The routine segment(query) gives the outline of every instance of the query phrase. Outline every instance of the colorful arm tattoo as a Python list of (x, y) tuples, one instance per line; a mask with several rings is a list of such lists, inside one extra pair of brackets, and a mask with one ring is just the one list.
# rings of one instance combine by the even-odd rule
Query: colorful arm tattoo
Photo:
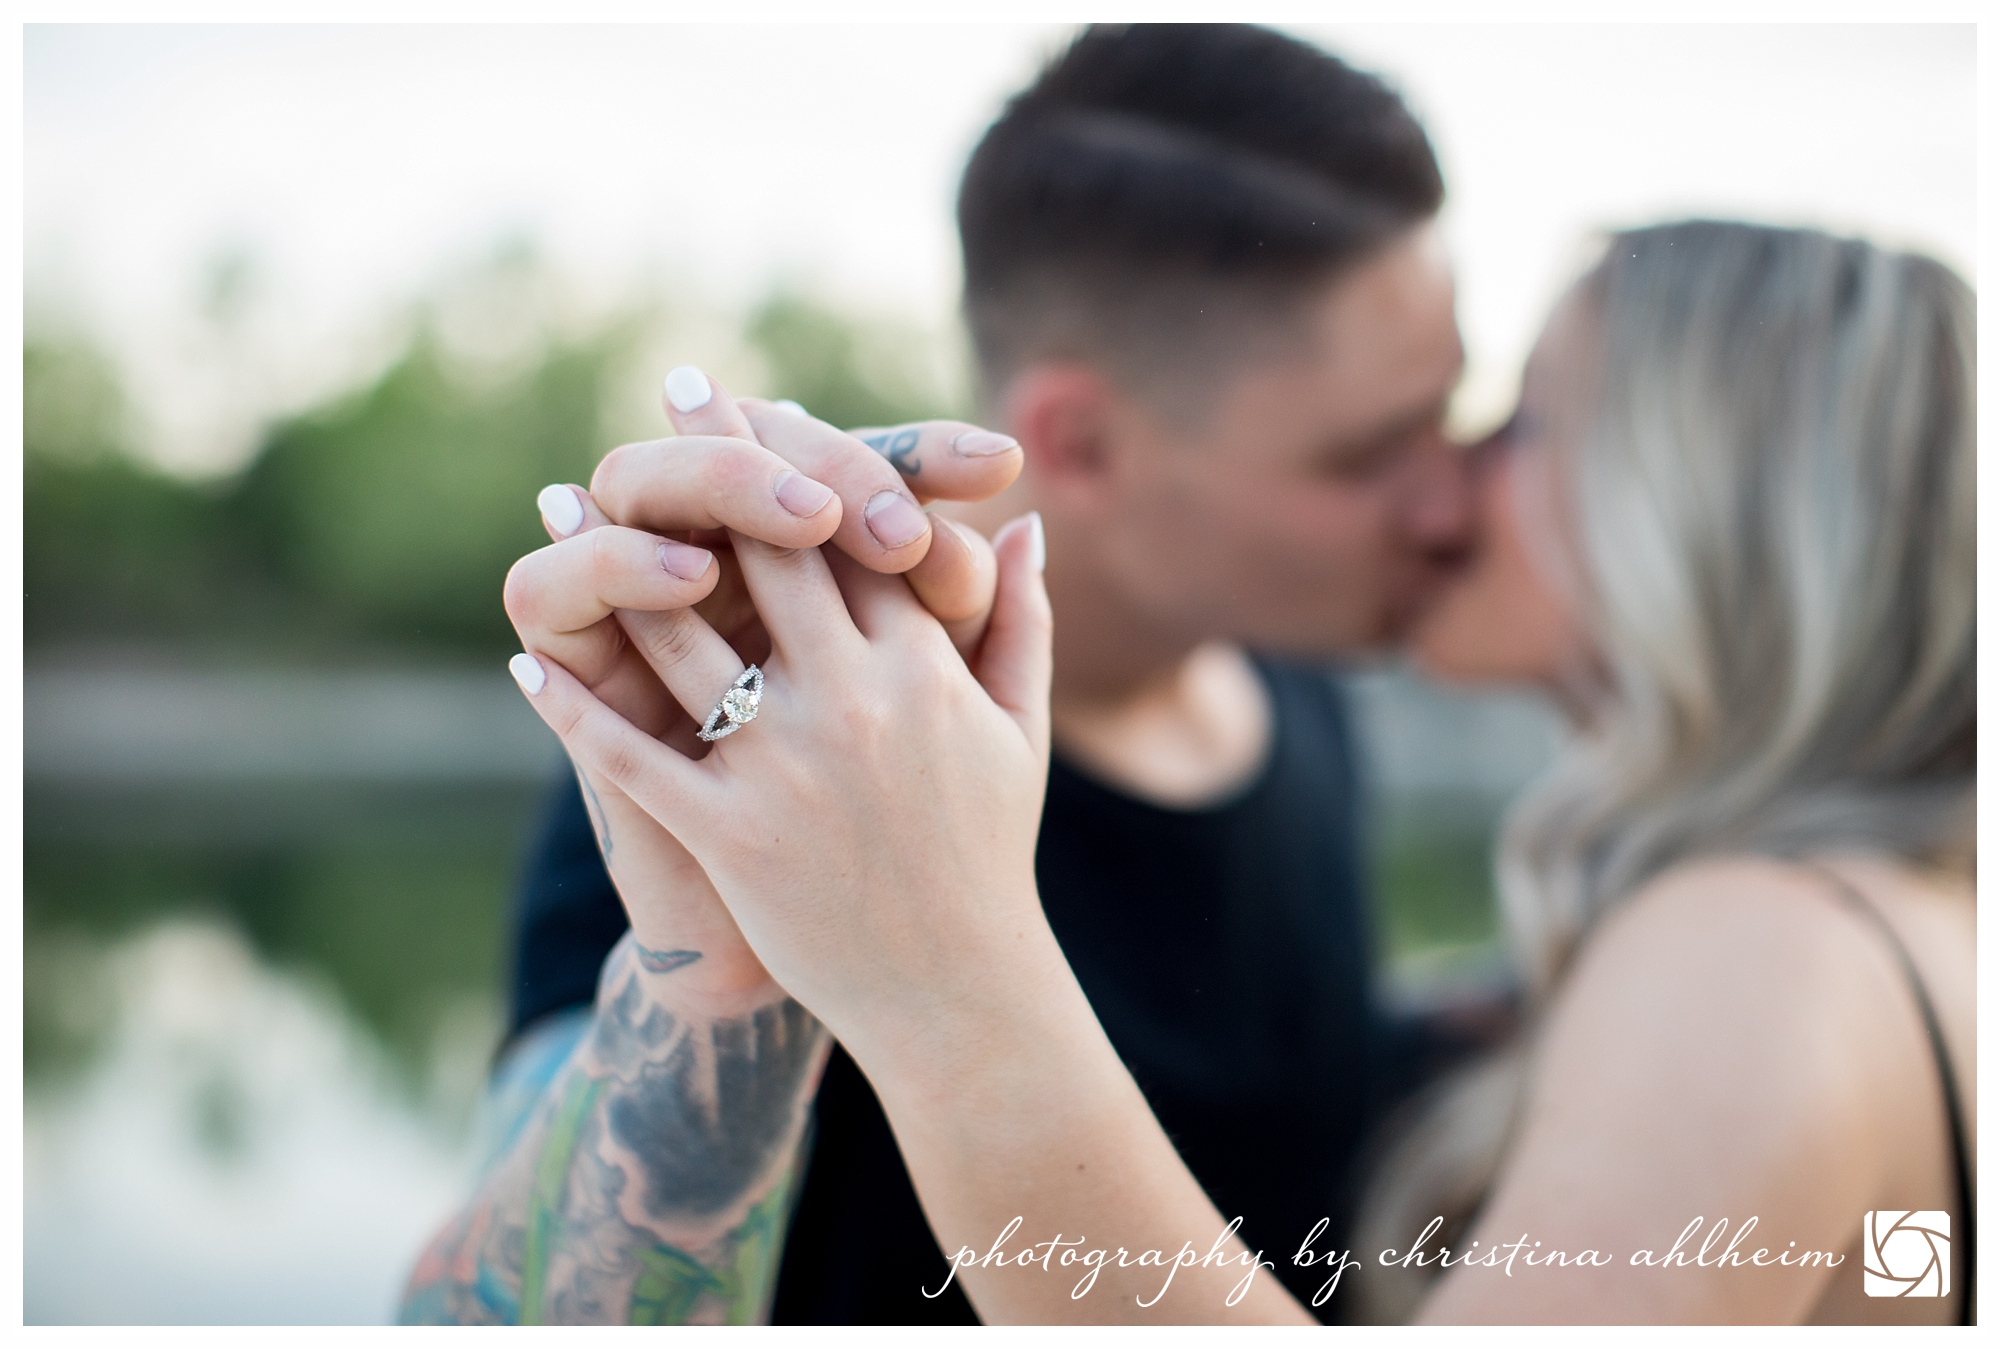
[(447, 1226), (420, 1260), (404, 1296), (400, 1319), (407, 1323), (756, 1323), (767, 1315), (784, 1234), (808, 1142), (810, 1104), (830, 1040), (815, 1018), (782, 993), (739, 1017), (705, 1018), (670, 1009), (672, 971), (689, 962), (651, 959), (628, 936), (607, 960), (593, 1020), (532, 1116), (486, 1177), (472, 1203)]

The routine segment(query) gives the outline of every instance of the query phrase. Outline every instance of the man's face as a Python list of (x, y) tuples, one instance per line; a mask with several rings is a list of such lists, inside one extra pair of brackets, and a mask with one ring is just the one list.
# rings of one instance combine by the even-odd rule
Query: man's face
[(1200, 426), (1177, 425), (1128, 403), (1103, 514), (1103, 556), (1133, 603), (1193, 637), (1229, 637), (1268, 650), (1325, 656), (1393, 642), (1405, 631), (1465, 552), (1474, 516), (1462, 453), (1442, 433), (1444, 410), (1463, 364), (1448, 264), (1434, 228), (1416, 229), (1309, 301), (1298, 345), (1239, 366), (1221, 381)]

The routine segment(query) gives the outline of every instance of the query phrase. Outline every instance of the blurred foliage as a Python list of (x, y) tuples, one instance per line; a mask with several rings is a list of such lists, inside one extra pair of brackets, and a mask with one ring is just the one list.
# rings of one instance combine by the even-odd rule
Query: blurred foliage
[(875, 325), (861, 325), (796, 293), (778, 292), (751, 317), (746, 336), (767, 362), (772, 396), (793, 398), (822, 420), (846, 428), (877, 427), (930, 417), (968, 415), (964, 409), (947, 406), (920, 376), (928, 364), (914, 337)]
[(245, 471), (221, 482), (189, 482), (151, 470), (108, 438), (108, 416), (93, 424), (78, 410), (81, 360), (73, 353), (28, 342), (25, 365), (25, 637), (29, 643), (58, 638), (320, 652), (344, 643), (491, 652), (509, 641), (499, 584), (512, 560), (546, 541), (530, 505), (537, 490), (551, 480), (585, 480), (603, 446), (599, 407), (626, 333), (617, 330), (550, 347), (524, 374), (485, 386), (452, 371), (429, 330), (421, 328), (406, 353), (368, 387), (277, 425)]
[(148, 470), (124, 454), (127, 408), (113, 371), (103, 357), (77, 341), (43, 344), (30, 339), (24, 350), (24, 537), (27, 640), (56, 629), (86, 635), (116, 633), (136, 624), (159, 628), (188, 624), (243, 572), (231, 546), (220, 494)]
[(484, 838), (392, 842), (335, 829), (316, 845), (250, 849), (42, 844), (29, 848), (24, 867), (24, 1066), (31, 1077), (71, 1071), (85, 1062), (103, 1028), (101, 1001), (88, 996), (87, 984), (107, 942), (167, 914), (213, 918), (243, 932), (278, 968), (314, 972), (331, 979), (348, 1006), (405, 1067), (421, 1066), (438, 1013), (457, 999), (492, 996), (503, 980), (504, 897), (523, 822), (512, 812), (495, 814)]
[(1377, 886), (1379, 935), (1385, 957), (1392, 965), (1422, 954), (1448, 950), (1463, 951), (1490, 948), (1501, 939), (1491, 859), (1495, 821), (1491, 817), (1470, 819), (1459, 813), (1443, 813), (1432, 819), (1412, 810), (1378, 828), (1373, 843), (1373, 864)]
[(28, 342), (24, 352), (24, 441), (39, 458), (73, 464), (102, 460), (119, 454), (125, 439), (123, 423), (128, 410), (116, 374), (107, 359), (86, 344), (72, 339), (65, 341)]
[[(585, 481), (616, 435), (605, 412), (626, 380), (653, 378), (634, 366), (654, 315), (624, 313), (578, 336), (552, 338), (539, 322), (525, 325), (540, 337), (522, 360), (467, 364), (439, 334), (454, 316), (448, 302), (419, 319), (402, 354), (368, 385), (274, 425), (246, 469), (222, 482), (189, 482), (149, 469), (131, 451), (127, 409), (112, 367), (83, 342), (27, 339), (24, 360), (26, 639), (184, 645), (311, 657), (366, 648), (485, 657), (513, 646), (499, 591), (511, 562), (547, 541), (530, 503), (549, 481)], [(778, 292), (748, 316), (744, 336), (767, 372), (764, 393), (795, 398), (835, 425), (875, 425), (955, 412), (922, 373), (937, 364), (910, 333), (854, 320), (796, 293)], [(490, 306), (478, 317), (496, 329)]]
[(233, 540), (227, 502), (220, 493), (163, 476), (124, 458), (69, 460), (34, 453), (33, 441), (24, 466), (25, 639), (30, 643), (54, 635), (100, 638), (165, 635), (204, 628), (217, 612), (242, 612), (253, 585), (247, 559)]
[(549, 481), (587, 481), (605, 441), (599, 411), (626, 335), (615, 330), (580, 343), (555, 345), (526, 374), (488, 389), (471, 389), (455, 378), (428, 330), (370, 389), (277, 427), (228, 499), (259, 562), (288, 590), (337, 615), (342, 626), (389, 639), (491, 648), (507, 645), (510, 631), (500, 603), (500, 580), (516, 558), (548, 541), (528, 503)]

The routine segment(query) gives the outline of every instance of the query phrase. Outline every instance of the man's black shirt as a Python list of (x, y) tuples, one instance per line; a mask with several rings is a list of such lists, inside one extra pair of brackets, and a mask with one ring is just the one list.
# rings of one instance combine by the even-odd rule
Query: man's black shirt
[[(1186, 1162), (1226, 1218), (1242, 1216), (1241, 1236), (1308, 1302), (1331, 1271), (1293, 1265), (1291, 1257), (1322, 1216), (1333, 1221), (1313, 1244), (1322, 1254), (1344, 1234), (1347, 1173), (1381, 1101), (1379, 1030), (1371, 1017), (1372, 946), (1363, 876), (1356, 760), (1341, 691), (1324, 670), (1259, 659), (1273, 702), (1273, 743), (1262, 773), (1230, 800), (1207, 809), (1175, 810), (1140, 802), (1055, 759), (1035, 861), (1041, 897), (1052, 928), (1105, 1030)], [(930, 1299), (947, 1274), (872, 1088), (837, 1045), (816, 1100), (813, 1152), (787, 1239), (772, 1317), (777, 1323), (901, 1325), (975, 1320), (958, 1284)], [(590, 1003), (603, 960), (627, 926), (573, 783), (555, 794), (525, 871), (517, 915), (511, 1032), (546, 1014)], [(1089, 1249), (1120, 1246), (1119, 1233), (1063, 1232)], [(1019, 1231), (1008, 1248), (1018, 1250), (1058, 1234)], [(1204, 1253), (1216, 1234), (1187, 1234)]]

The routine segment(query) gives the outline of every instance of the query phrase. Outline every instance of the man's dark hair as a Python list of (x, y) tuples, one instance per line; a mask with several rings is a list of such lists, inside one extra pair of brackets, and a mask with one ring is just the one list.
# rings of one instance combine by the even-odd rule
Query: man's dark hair
[(1270, 327), (1299, 300), (1390, 238), (1436, 214), (1444, 191), (1428, 137), (1397, 95), (1378, 80), (1305, 43), (1254, 25), (1092, 25), (1009, 104), (970, 157), (958, 199), (968, 323), (990, 393), (1032, 359), (1078, 357), (1145, 383), (1194, 357), (1215, 359), (1244, 340), (1247, 327)]

